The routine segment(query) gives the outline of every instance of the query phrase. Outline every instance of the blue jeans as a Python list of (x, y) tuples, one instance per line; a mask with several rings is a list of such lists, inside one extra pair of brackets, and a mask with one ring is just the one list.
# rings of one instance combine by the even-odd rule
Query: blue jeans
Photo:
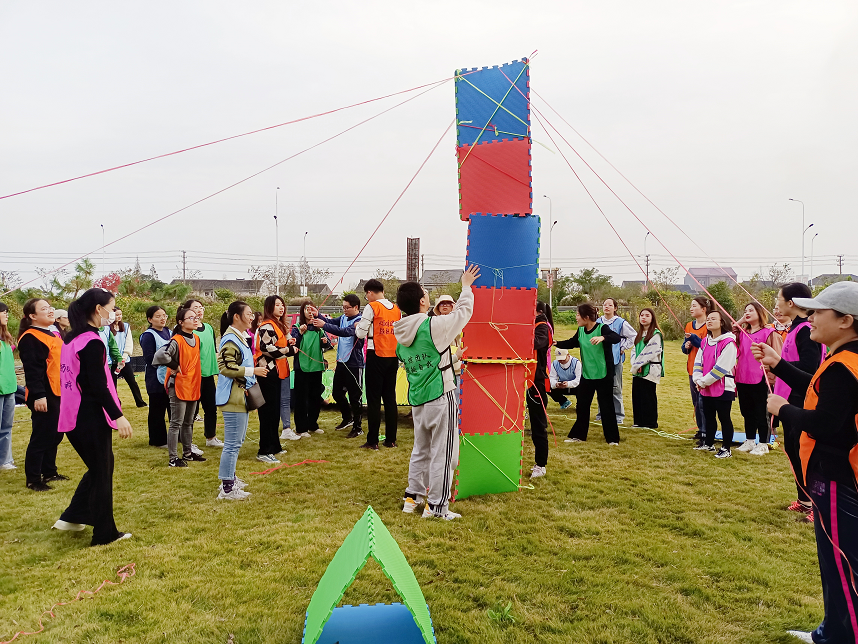
[(245, 438), (248, 428), (249, 412), (230, 412), (224, 411), (224, 445), (221, 456), (219, 468), (219, 480), (233, 480), (235, 476), (235, 470), (239, 452)]
[(15, 399), (15, 394), (11, 393), (6, 395), (0, 395), (0, 465), (9, 464), (14, 464), (12, 452), (12, 429), (14, 421)]
[(289, 429), (291, 426), (290, 416), (291, 410), (291, 386), (290, 382), (291, 378), (288, 377), (281, 380), (280, 414), (282, 422), (283, 429)]

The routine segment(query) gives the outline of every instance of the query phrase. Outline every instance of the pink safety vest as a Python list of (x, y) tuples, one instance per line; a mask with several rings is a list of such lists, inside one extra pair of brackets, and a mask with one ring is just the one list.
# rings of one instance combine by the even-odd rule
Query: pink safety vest
[[(795, 362), (799, 360), (799, 355), (795, 338), (799, 330), (805, 327), (810, 327), (809, 321), (805, 321), (794, 328), (791, 328), (783, 344), (781, 355), (781, 359), (791, 362)], [(784, 382), (778, 378), (775, 383), (774, 394), (782, 397), (788, 399), (792, 389)], [(820, 365), (824, 361), (826, 350), (825, 345), (821, 345)]]
[[(60, 400), (59, 432), (68, 432), (74, 430), (77, 424), (77, 418), (81, 402), (81, 393), (78, 383), (78, 377), (80, 373), (80, 364), (79, 353), (88, 342), (96, 341), (103, 346), (102, 338), (95, 332), (87, 331), (74, 338), (70, 343), (62, 345), (60, 364), (60, 383), (62, 392)], [(105, 361), (104, 370), (108, 388), (116, 404), (121, 408), (109, 367)], [(112, 428), (116, 429), (116, 423), (104, 411), (106, 420)]]
[[(725, 346), (729, 343), (735, 343), (735, 339), (730, 337), (720, 341), (714, 346), (710, 345), (708, 338), (704, 338), (700, 350), (703, 354), (702, 361), (702, 368), (704, 377), (713, 369)], [(701, 389), (700, 395), (711, 397), (720, 397), (725, 391), (724, 378), (733, 377), (731, 374), (720, 379), (708, 387)]]
[(735, 374), (735, 382), (743, 384), (757, 384), (762, 382), (764, 372), (761, 363), (754, 358), (752, 353), (751, 346), (752, 343), (765, 343), (774, 331), (772, 328), (762, 328), (753, 333), (747, 332), (740, 332), (738, 340), (738, 359)]

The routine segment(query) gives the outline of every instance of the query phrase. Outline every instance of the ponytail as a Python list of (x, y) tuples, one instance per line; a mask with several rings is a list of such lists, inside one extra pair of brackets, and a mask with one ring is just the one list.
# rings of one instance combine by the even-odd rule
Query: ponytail
[(222, 314), (220, 322), (220, 334), (222, 337), (233, 323), (235, 315), (242, 316), (245, 309), (249, 307), (249, 305), (242, 301), (234, 301), (229, 306), (227, 310)]
[(77, 299), (70, 304), (68, 310), (68, 318), (72, 330), (63, 338), (65, 344), (69, 344), (73, 339), (86, 331), (90, 328), (90, 320), (96, 311), (98, 306), (106, 306), (115, 299), (113, 293), (101, 288), (91, 288), (86, 291)]
[(30, 315), (36, 313), (36, 305), (42, 301), (47, 301), (43, 298), (31, 298), (23, 305), (23, 316), (19, 326), (17, 340), (20, 341), (20, 339), (26, 330), (32, 326), (32, 322)]

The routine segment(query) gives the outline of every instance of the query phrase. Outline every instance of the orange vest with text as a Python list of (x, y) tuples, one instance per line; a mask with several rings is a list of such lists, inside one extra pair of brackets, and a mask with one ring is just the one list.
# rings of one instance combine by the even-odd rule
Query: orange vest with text
[[(41, 333), (33, 329), (27, 329), (21, 336), (21, 338), (30, 335), (44, 344), (48, 347), (49, 351), (46, 367), (46, 372), (50, 389), (55, 396), (61, 396), (60, 373), (60, 365), (61, 351), (63, 344), (63, 340), (58, 335)], [(28, 393), (25, 389), (25, 399), (28, 399)]]
[[(201, 381), (200, 338), (196, 338), (195, 346), (191, 346), (187, 338), (177, 333), (172, 339), (176, 342), (179, 349), (179, 366), (174, 385), (176, 397), (183, 401), (196, 401), (200, 399)], [(168, 367), (165, 379), (165, 386), (170, 382), (171, 371)]]
[[(268, 325), (272, 327), (276, 334), (277, 338), (275, 345), (280, 348), (284, 348), (288, 345), (289, 335), (283, 332), (278, 324), (269, 319), (263, 319), (259, 326)], [(281, 380), (290, 376), (290, 369), (288, 359), (284, 357), (275, 361), (277, 367), (278, 375)], [(259, 347), (259, 343), (257, 338), (256, 347), (253, 354), (254, 366), (262, 355), (262, 351)]]
[(372, 337), (375, 354), (379, 357), (396, 357), (396, 352), (397, 342), (394, 335), (393, 323), (401, 319), (401, 311), (395, 303), (391, 309), (388, 309), (379, 302), (371, 302), (370, 305), (373, 311), (372, 333)]
[[(686, 323), (684, 333), (698, 336), (702, 339), (705, 339), (707, 335), (707, 329), (705, 323), (698, 329), (693, 328), (693, 321)], [(691, 350), (688, 355), (687, 366), (687, 371), (689, 375), (693, 375), (693, 370), (697, 352), (700, 350), (692, 346)]]
[[(803, 409), (815, 410), (818, 402), (817, 381), (826, 368), (834, 363), (843, 364), (858, 380), (858, 354), (848, 351), (842, 351), (825, 360), (814, 375), (808, 388)], [(808, 463), (817, 441), (804, 432), (800, 435), (800, 456), (803, 474), (806, 481)], [(849, 462), (858, 481), (858, 445), (854, 445), (849, 454)], [(856, 415), (855, 422), (858, 429), (858, 415)]]

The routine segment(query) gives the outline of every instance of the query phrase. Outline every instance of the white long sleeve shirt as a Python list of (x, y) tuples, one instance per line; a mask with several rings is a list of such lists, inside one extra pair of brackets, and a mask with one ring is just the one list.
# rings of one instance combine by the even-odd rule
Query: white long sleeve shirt
[(733, 376), (734, 370), (737, 363), (738, 351), (736, 342), (728, 342), (723, 348), (713, 368), (707, 373), (703, 373), (703, 347), (707, 345), (711, 347), (717, 345), (719, 341), (728, 337), (734, 337), (731, 332), (715, 338), (707, 337), (703, 339), (701, 347), (696, 356), (692, 378), (694, 383), (702, 387), (710, 386), (719, 380), (724, 379), (725, 392), (735, 392), (735, 382)]
[[(582, 362), (570, 356), (569, 362), (564, 365), (557, 360), (552, 361), (549, 373), (549, 378), (551, 389), (564, 388), (560, 386), (560, 382), (568, 382), (568, 388), (574, 388), (579, 385), (582, 375)], [(568, 372), (567, 370), (571, 367), (574, 360), (574, 377), (571, 379), (566, 379)], [(563, 380), (558, 372), (562, 370), (567, 372), (563, 374)]]

